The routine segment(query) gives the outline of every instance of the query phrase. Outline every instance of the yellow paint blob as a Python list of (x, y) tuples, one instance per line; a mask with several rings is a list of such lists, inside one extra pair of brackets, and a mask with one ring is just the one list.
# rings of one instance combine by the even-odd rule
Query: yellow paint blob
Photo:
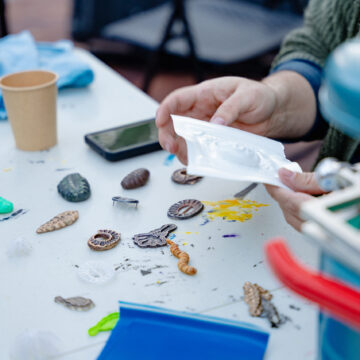
[(198, 235), (200, 233), (198, 232), (194, 232), (188, 231), (184, 233), (187, 235), (194, 234)]
[(209, 220), (213, 220), (216, 218), (221, 218), (228, 221), (238, 221), (243, 222), (251, 219), (253, 215), (252, 212), (257, 211), (261, 207), (270, 206), (267, 204), (262, 204), (255, 201), (250, 200), (228, 199), (217, 201), (201, 201), (206, 206), (212, 207), (208, 211), (206, 215)]
[(5, 168), (1, 171), (5, 172), (9, 172), (12, 171), (12, 168)]

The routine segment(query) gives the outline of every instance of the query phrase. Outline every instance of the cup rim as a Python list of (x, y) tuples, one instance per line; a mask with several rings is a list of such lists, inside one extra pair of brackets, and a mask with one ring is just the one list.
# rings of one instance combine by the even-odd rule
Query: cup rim
[[(41, 89), (47, 87), (56, 83), (59, 78), (58, 74), (52, 71), (38, 69), (36, 70), (30, 70), (14, 72), (0, 77), (0, 88), (4, 90), (13, 91), (27, 91)], [(55, 76), (54, 77), (54, 78), (48, 82), (37, 85), (20, 87), (16, 87), (5, 85), (2, 83), (4, 79), (6, 79), (12, 76), (17, 75), (25, 74), (26, 73), (47, 73)]]

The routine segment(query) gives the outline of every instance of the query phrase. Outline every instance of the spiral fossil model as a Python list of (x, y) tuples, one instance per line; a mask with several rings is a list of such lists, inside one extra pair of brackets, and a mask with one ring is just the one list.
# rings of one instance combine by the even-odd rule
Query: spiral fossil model
[(120, 234), (112, 230), (97, 230), (99, 231), (88, 240), (88, 245), (92, 250), (99, 251), (103, 251), (111, 249), (117, 245), (120, 242), (121, 236)]
[(188, 265), (189, 260), (189, 256), (187, 253), (180, 250), (177, 244), (176, 244), (172, 241), (168, 239), (166, 241), (170, 246), (170, 250), (173, 255), (179, 259), (178, 263), (178, 267), (180, 271), (188, 275), (195, 275), (197, 272), (196, 268), (193, 267)]

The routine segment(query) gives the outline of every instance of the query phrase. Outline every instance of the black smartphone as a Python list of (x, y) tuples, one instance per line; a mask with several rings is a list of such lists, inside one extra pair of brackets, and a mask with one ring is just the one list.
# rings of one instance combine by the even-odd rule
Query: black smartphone
[(88, 134), (85, 135), (85, 142), (94, 150), (106, 159), (110, 161), (116, 161), (162, 149), (158, 141), (158, 131), (155, 124), (155, 118), (152, 119), (144, 120), (136, 123), (117, 127)]

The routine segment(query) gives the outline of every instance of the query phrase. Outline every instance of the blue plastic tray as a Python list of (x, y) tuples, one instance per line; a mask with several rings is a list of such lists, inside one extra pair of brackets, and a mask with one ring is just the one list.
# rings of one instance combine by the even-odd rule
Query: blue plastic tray
[(263, 359), (267, 345), (269, 334), (257, 327), (250, 324), (218, 318), (179, 312), (156, 307), (124, 302), (120, 302), (120, 318), (101, 354), (97, 360), (135, 360), (139, 359), (150, 360), (169, 359), (173, 360), (196, 359), (217, 360), (221, 359), (232, 360), (246, 359), (257, 360)]

